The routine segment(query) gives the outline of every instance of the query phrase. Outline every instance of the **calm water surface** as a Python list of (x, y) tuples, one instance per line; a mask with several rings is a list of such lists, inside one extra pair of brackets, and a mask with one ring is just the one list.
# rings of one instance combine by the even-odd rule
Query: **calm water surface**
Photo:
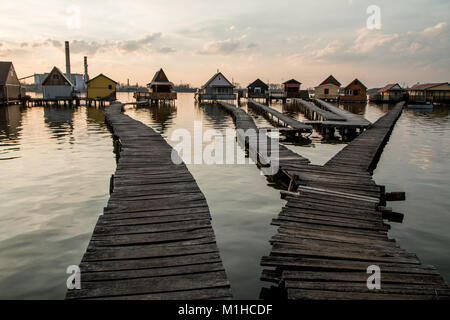
[[(78, 264), (84, 252), (97, 219), (108, 199), (109, 177), (116, 169), (110, 133), (104, 125), (103, 110), (83, 107), (73, 109), (38, 107), (27, 109), (13, 106), (0, 109), (0, 163), (3, 182), (0, 191), (0, 298), (63, 298), (65, 291), (66, 267), (71, 264)], [(405, 213), (404, 224), (393, 224), (390, 234), (406, 249), (417, 253), (424, 263), (434, 264), (448, 281), (450, 281), (450, 236), (448, 231), (450, 222), (448, 189), (450, 184), (450, 117), (448, 108), (435, 108), (432, 112), (405, 111), (396, 126), (375, 173), (376, 183), (386, 185), (389, 191), (407, 191), (407, 201), (389, 204), (396, 210)], [(261, 287), (268, 285), (259, 281), (261, 270), (259, 263), (262, 256), (270, 252), (269, 239), (277, 231), (269, 222), (276, 216), (283, 204), (276, 186), (265, 178), (254, 164), (234, 165), (215, 165), (189, 164), (188, 166), (206, 197), (211, 210), (213, 224), (222, 258), (236, 298), (249, 299), (258, 298)], [(231, 117), (216, 107), (208, 105), (199, 106), (194, 103), (193, 94), (180, 94), (175, 106), (168, 108), (126, 106), (126, 113), (159, 131), (174, 147), (178, 142), (173, 135), (177, 129), (187, 129), (193, 136), (194, 120), (201, 121), (204, 130), (215, 129), (219, 135), (224, 135), (226, 129), (235, 129)], [(288, 147), (308, 158), (315, 164), (323, 164), (346, 145), (340, 138), (324, 140), (318, 132), (313, 132), (309, 139), (301, 142), (284, 142)], [(363, 105), (341, 106), (374, 121), (388, 111), (389, 106)], [(305, 120), (297, 108), (274, 103), (273, 107), (300, 120)], [(259, 127), (268, 127), (272, 125), (248, 106), (248, 110)], [(118, 99), (124, 102), (133, 100), (132, 94), (118, 93)]]

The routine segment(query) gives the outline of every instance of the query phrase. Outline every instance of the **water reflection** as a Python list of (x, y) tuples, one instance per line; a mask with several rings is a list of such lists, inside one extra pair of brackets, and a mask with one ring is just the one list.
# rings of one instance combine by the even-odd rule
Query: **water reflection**
[[(78, 264), (85, 250), (98, 217), (109, 198), (109, 176), (114, 172), (115, 164), (110, 132), (87, 118), (87, 108), (42, 107), (20, 108), (16, 106), (9, 106), (7, 118), (4, 108), (0, 108), (1, 131), (0, 146), (0, 158), (9, 158), (1, 163), (0, 205), (0, 299), (63, 299), (66, 291), (66, 269), (68, 265)], [(13, 141), (20, 149), (20, 157), (14, 157), (4, 141)]]
[(19, 141), (21, 133), (22, 115), (22, 107), (18, 105), (13, 105), (5, 107), (0, 107), (0, 160), (6, 160), (15, 158), (20, 156), (12, 154), (20, 150), (20, 145)]
[(73, 131), (73, 117), (75, 108), (71, 107), (63, 106), (46, 106), (44, 109), (44, 120), (46, 124), (51, 131), (53, 137), (58, 139), (61, 142), (65, 136), (72, 135)]
[(87, 116), (88, 121), (101, 127), (106, 127), (104, 112), (106, 107), (102, 107), (98, 106), (96, 107), (92, 107), (86, 108)]

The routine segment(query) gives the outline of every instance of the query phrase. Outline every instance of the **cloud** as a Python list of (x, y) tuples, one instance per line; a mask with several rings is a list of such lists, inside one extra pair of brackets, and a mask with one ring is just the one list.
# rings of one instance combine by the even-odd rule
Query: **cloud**
[(123, 41), (119, 43), (119, 47), (122, 51), (129, 52), (133, 52), (138, 51), (142, 49), (144, 49), (162, 37), (162, 33), (158, 32), (159, 33), (154, 33), (150, 35), (148, 35), (143, 38), (135, 40), (131, 40)]
[(354, 38), (344, 38), (331, 40), (320, 38), (315, 38), (305, 39), (306, 44), (302, 48), (296, 52), (287, 53), (285, 56), (286, 61), (295, 65), (316, 63), (353, 64), (360, 62), (365, 64), (370, 63), (384, 66), (401, 64), (404, 65), (415, 66), (419, 68), (428, 68), (431, 66), (449, 66), (450, 60), (448, 53), (450, 50), (450, 28), (445, 21), (418, 31), (412, 31), (401, 33), (387, 33), (381, 30), (357, 29)]
[(313, 51), (313, 56), (315, 56), (317, 58), (323, 58), (334, 55), (335, 54), (342, 49), (342, 46), (339, 40), (335, 40), (330, 43), (329, 43), (323, 48)]
[(246, 44), (245, 43), (247, 36), (245, 33), (236, 39), (231, 39), (231, 38), (223, 40), (211, 41), (206, 43), (201, 50), (194, 51), (196, 54), (203, 55), (230, 55), (237, 52), (242, 53), (253, 49), (257, 47), (257, 44), (253, 42)]
[(76, 40), (74, 40), (70, 42), (70, 48), (71, 52), (85, 54), (94, 55), (98, 52), (102, 50), (105, 50), (111, 47), (113, 45), (108, 41), (106, 41), (101, 43), (94, 41)]
[(399, 38), (399, 35), (397, 33), (391, 34), (386, 34), (379, 30), (371, 30), (364, 28), (357, 31), (357, 37), (354, 41), (353, 46), (349, 49), (352, 51), (362, 53), (367, 53), (372, 51), (377, 48), (384, 46), (393, 42), (394, 40)]
[(197, 52), (198, 54), (207, 55), (228, 55), (237, 50), (240, 45), (240, 40), (227, 39), (225, 40), (213, 41), (209, 42), (204, 45), (202, 50), (198, 50)]
[[(162, 39), (162, 33), (161, 32), (150, 34), (138, 39), (124, 40), (110, 40), (98, 41), (76, 40), (70, 41), (70, 49), (72, 53), (78, 53), (92, 56), (100, 52), (112, 51), (116, 51), (122, 54), (126, 54), (138, 52), (152, 52), (168, 54), (177, 51), (173, 47), (160, 43), (160, 39)], [(25, 42), (19, 43), (12, 43), (12, 47), (11, 50), (16, 51), (20, 48), (29, 49), (41, 47), (53, 47), (63, 49), (63, 42), (55, 39), (48, 39), (43, 41), (30, 43)]]

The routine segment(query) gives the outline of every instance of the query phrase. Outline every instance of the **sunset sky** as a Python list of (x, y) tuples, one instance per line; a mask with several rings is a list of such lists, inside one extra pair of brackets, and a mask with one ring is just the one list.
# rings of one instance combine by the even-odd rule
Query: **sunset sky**
[[(194, 86), (202, 85), (219, 69), (229, 78), (245, 86), (258, 77), (264, 81), (277, 82), (294, 78), (302, 82), (304, 88), (316, 86), (331, 73), (344, 85), (357, 77), (369, 87), (379, 87), (391, 82), (409, 85), (419, 82), (450, 82), (450, 0), (364, 1), (360, 0), (274, 1), (221, 1), (203, 0), (193, 1), (141, 0), (137, 1), (89, 0), (68, 1), (60, 0), (32, 0), (4, 1), (0, 3), (0, 61), (13, 61), (19, 77), (48, 72), (54, 64), (65, 71), (64, 40), (70, 40), (72, 72), (83, 73), (83, 56), (87, 54), (90, 77), (103, 73), (118, 81), (144, 84), (150, 81), (157, 69), (163, 67), (170, 80), (176, 83), (187, 82)], [(365, 23), (370, 15), (366, 11), (371, 4), (381, 8), (381, 30), (369, 30)]]

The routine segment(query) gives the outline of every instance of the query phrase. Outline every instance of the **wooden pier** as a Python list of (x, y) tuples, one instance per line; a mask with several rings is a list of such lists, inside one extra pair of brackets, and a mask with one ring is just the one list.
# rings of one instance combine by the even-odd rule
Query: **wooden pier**
[(356, 135), (356, 131), (362, 132), (372, 124), (369, 121), (360, 116), (334, 106), (320, 99), (316, 99), (317, 106), (307, 101), (300, 99), (294, 99), (294, 104), (301, 107), (306, 116), (313, 121), (306, 121), (305, 124), (310, 125), (315, 125), (320, 127), (324, 135), (334, 135), (334, 131), (335, 129), (339, 130), (342, 136), (352, 136)]
[(270, 117), (271, 121), (275, 117), (278, 123), (280, 123), (287, 127), (288, 127), (299, 133), (308, 132), (308, 133), (312, 132), (313, 127), (302, 122), (296, 120), (270, 107), (266, 105), (257, 102), (251, 99), (248, 99), (248, 105), (252, 107), (257, 109), (259, 112), (263, 114), (268, 118)]
[(306, 116), (310, 119), (315, 120), (314, 124), (315, 123), (317, 123), (327, 121), (345, 121), (345, 118), (342, 116), (329, 111), (324, 110), (305, 100), (301, 99), (295, 99), (294, 98), (293, 103), (302, 107), (303, 107)]
[(344, 118), (347, 126), (352, 126), (358, 128), (366, 128), (370, 126), (371, 122), (364, 118), (358, 115), (348, 111), (335, 106), (320, 99), (315, 99), (314, 101), (321, 107), (326, 110), (338, 115)]
[(177, 92), (146, 92), (136, 91), (138, 92), (134, 92), (133, 97), (135, 98), (137, 102), (144, 101), (145, 101), (150, 104), (167, 103), (173, 103), (173, 101), (177, 99)]
[[(271, 239), (272, 249), (270, 255), (262, 258), (261, 265), (268, 268), (262, 272), (261, 280), (272, 282), (274, 286), (262, 290), (261, 297), (268, 299), (376, 299), (384, 300), (403, 299), (450, 299), (450, 290), (442, 277), (434, 267), (422, 264), (416, 255), (403, 250), (387, 234), (389, 227), (383, 220), (391, 217), (392, 212), (384, 206), (386, 201), (395, 200), (392, 194), (385, 193), (384, 187), (376, 185), (370, 172), (403, 109), (403, 103), (398, 103), (396, 107), (376, 122), (373, 126), (358, 137), (324, 166), (319, 166), (301, 163), (283, 167), (284, 172), (291, 178), (290, 190), (281, 192), (287, 203), (272, 224), (279, 227), (276, 235)], [(381, 276), (381, 289), (368, 289), (367, 281), (371, 273), (366, 270), (373, 265), (380, 268)]]
[(111, 180), (111, 195), (103, 214), (99, 218), (87, 249), (80, 264), (81, 274), (81, 290), (68, 290), (66, 299), (226, 299), (233, 297), (220, 256), (211, 224), (211, 217), (206, 199), (184, 163), (174, 164), (172, 160), (173, 150), (163, 137), (152, 129), (122, 113), (123, 104), (115, 103), (105, 110), (106, 121), (113, 131), (116, 150), (119, 157), (116, 171)]
[[(310, 164), (309, 160), (292, 151), (283, 145), (273, 142), (272, 138), (264, 134), (262, 136), (252, 117), (243, 110), (231, 104), (223, 102), (217, 102), (217, 104), (233, 117), (236, 126), (238, 143), (249, 151), (250, 158), (256, 163), (262, 166), (263, 173), (267, 175), (276, 175), (279, 170), (279, 168), (297, 164)], [(278, 153), (276, 158), (277, 164), (274, 166), (272, 160), (271, 162), (272, 152), (270, 149), (272, 145), (276, 145)], [(261, 145), (259, 140), (261, 137), (267, 141)], [(253, 143), (249, 143), (249, 141), (253, 141)]]
[(50, 105), (55, 106), (61, 106), (59, 105), (66, 106), (79, 106), (82, 99), (78, 97), (68, 97), (66, 98), (51, 99), (37, 98), (33, 98), (27, 99), (25, 103), (27, 107), (38, 106), (46, 106)]

